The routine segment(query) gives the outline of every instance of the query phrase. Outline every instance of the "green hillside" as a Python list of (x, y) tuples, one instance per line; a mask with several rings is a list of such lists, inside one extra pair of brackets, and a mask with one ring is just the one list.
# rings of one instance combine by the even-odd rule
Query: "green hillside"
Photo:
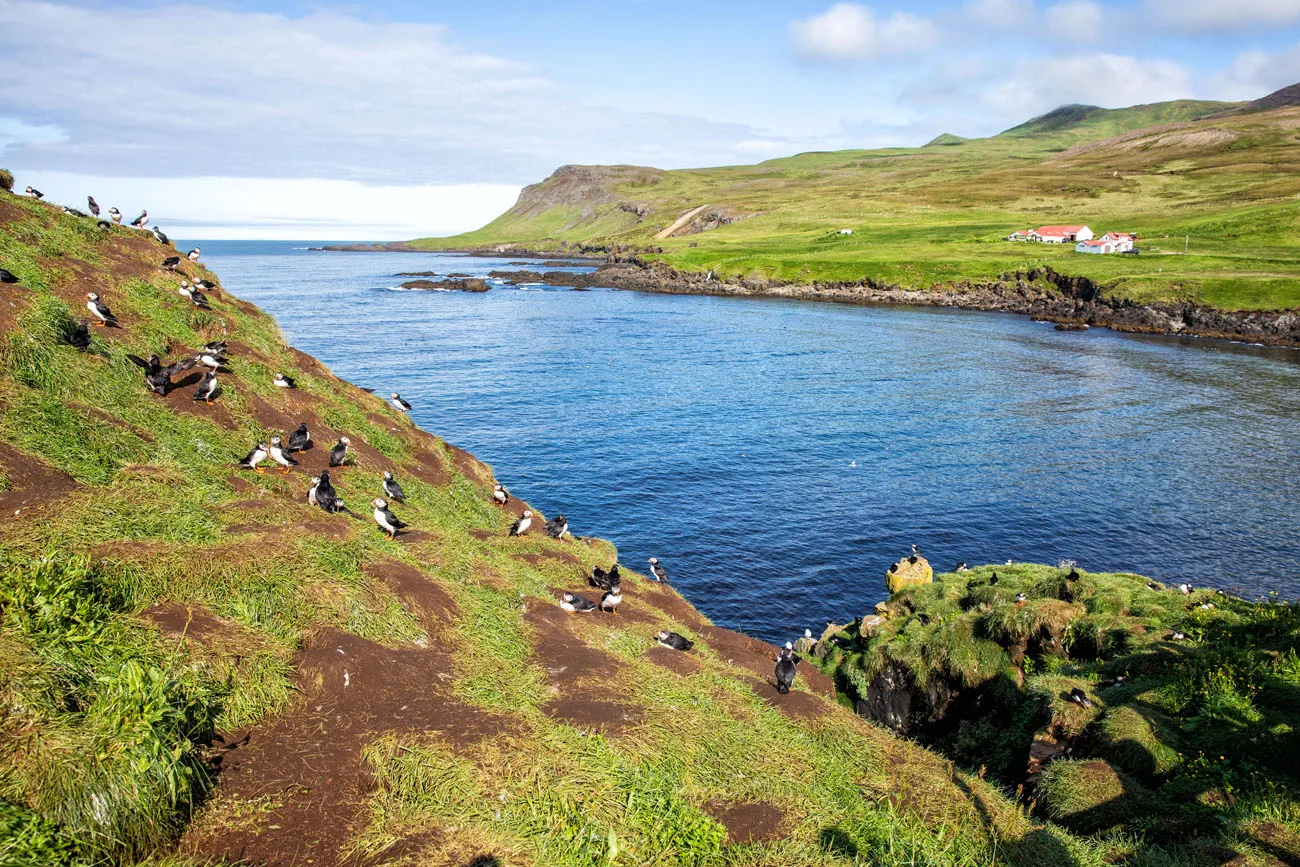
[[(0, 264), (19, 280), (0, 284), (0, 612), (0, 865), (433, 865), (1045, 865), (1100, 865), (1104, 850), (1028, 813), (993, 784), (856, 716), (837, 701), (830, 680), (806, 664), (788, 697), (772, 687), (774, 647), (711, 625), (671, 589), (626, 571), (619, 614), (569, 615), (556, 605), (560, 589), (585, 590), (584, 575), (618, 556), (609, 542), (506, 534), (524, 504), (492, 505), (492, 470), (286, 345), (270, 317), (218, 287), (206, 311), (177, 294), (181, 278), (217, 278), (187, 261), (176, 274), (159, 266), (174, 251), (142, 233), (64, 214), (53, 206), (0, 193)], [(127, 353), (180, 358), (215, 339), (229, 341), (230, 361), (214, 404), (193, 401), (196, 373), (184, 370), (166, 396), (153, 395)], [(239, 470), (235, 465), (257, 442), (292, 430), (306, 422), (316, 443), (289, 472)], [(352, 439), (350, 462), (334, 471), (334, 485), (354, 514), (326, 512), (306, 502), (307, 488), (341, 435)], [(393, 510), (411, 526), (392, 541), (379, 532), (368, 512), (383, 470), (393, 471), (408, 497)], [(120, 326), (95, 328), (84, 351), (72, 346), (88, 290), (100, 294)], [(658, 629), (672, 629), (698, 642), (687, 655), (654, 645)], [(277, 371), (297, 379), (292, 391), (271, 384)]]
[[(791, 282), (875, 280), (913, 289), (987, 279), (1041, 265), (1101, 283), (1111, 295), (1139, 300), (1191, 300), (1231, 310), (1300, 308), (1300, 94), (1291, 89), (1253, 105), (1182, 101), (1114, 110), (1071, 105), (985, 140), (942, 137), (926, 147), (807, 153), (748, 166), (670, 171), (624, 167), (566, 167), (523, 192), (517, 205), (478, 231), (450, 238), (419, 239), (413, 247), (435, 249), (513, 245), (533, 249), (632, 247), (678, 268)], [(1082, 256), (1067, 246), (1010, 243), (1002, 238), (1027, 226), (1066, 223), (1140, 234), (1140, 256)], [(669, 237), (656, 238), (685, 215), (693, 215)]]

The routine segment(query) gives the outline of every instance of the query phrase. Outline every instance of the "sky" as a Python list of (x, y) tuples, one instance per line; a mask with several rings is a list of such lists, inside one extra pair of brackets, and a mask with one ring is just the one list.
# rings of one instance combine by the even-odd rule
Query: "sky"
[(1059, 0), (968, 0), (911, 4), (740, 0), (446, 3), (393, 0), (359, 3), (228, 0), (205, 2), (0, 0), (0, 164), (53, 199), (82, 207), (88, 193), (132, 218), (141, 207), (177, 237), (384, 240), (447, 234), (478, 227), (513, 204), (521, 188), (570, 163), (628, 163), (670, 168), (745, 163), (811, 150), (921, 145), (943, 131), (969, 137), (994, 134), (1064, 103), (1079, 102), (1111, 107), (1181, 98), (1246, 100), (1300, 81), (1300, 0)]

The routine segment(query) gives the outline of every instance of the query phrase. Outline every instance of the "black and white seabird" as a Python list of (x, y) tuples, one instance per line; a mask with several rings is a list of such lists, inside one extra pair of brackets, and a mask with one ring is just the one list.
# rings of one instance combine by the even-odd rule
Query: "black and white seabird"
[(287, 474), (290, 468), (298, 465), (298, 462), (292, 457), (284, 446), (282, 440), (278, 435), (271, 439), (268, 453), (272, 460), (280, 466), (282, 473)]
[(387, 501), (382, 498), (377, 498), (372, 501), (374, 519), (379, 527), (387, 534), (390, 539), (394, 539), (398, 531), (408, 525), (399, 519), (389, 510)]
[(1178, 586), (1178, 591), (1184, 595), (1190, 595), (1193, 591), (1193, 586), (1189, 583), (1181, 583)]
[(532, 526), (532, 514), (530, 510), (525, 510), (522, 515), (512, 526), (509, 532), (509, 536), (524, 536)]
[(115, 224), (121, 224), (123, 218), (119, 210), (115, 207), (110, 207), (109, 212), (108, 212), (111, 219)]
[(68, 334), (68, 341), (71, 346), (83, 351), (89, 348), (91, 339), (87, 320), (82, 319)]
[(495, 484), (492, 497), (494, 502), (499, 506), (503, 506), (507, 504), (510, 498), (509, 492), (500, 484)]
[(100, 216), (101, 212), (100, 208), (92, 195), (87, 197), (88, 206), (90, 213), (96, 217)]
[(192, 262), (196, 262), (200, 258), (201, 252), (200, 248), (196, 247), (187, 252), (187, 258)]
[(793, 651), (792, 642), (786, 642), (785, 647), (779, 652), (775, 670), (776, 688), (781, 695), (788, 694), (795, 678), (797, 664), (799, 660)]
[(1084, 708), (1089, 708), (1093, 705), (1082, 689), (1075, 687), (1070, 690), (1069, 697), (1070, 701)]
[(320, 481), (320, 477), (313, 477), (311, 480), (311, 485), (307, 493), (307, 501), (309, 505), (318, 505), (317, 492)]
[(1181, 631), (1175, 631), (1171, 634), (1170, 639), (1174, 641), (1181, 641), (1186, 639), (1185, 633)]
[(210, 406), (213, 402), (212, 399), (218, 391), (218, 383), (215, 371), (210, 370), (205, 375), (197, 387), (193, 396), (194, 401), (203, 401)]
[(274, 377), (273, 383), (277, 388), (291, 389), (296, 388), (296, 384), (295, 380), (281, 373), (277, 373)]
[[(178, 294), (188, 299), (197, 307), (205, 309), (210, 309), (210, 304), (206, 296), (188, 281), (183, 279), (178, 289)], [(178, 257), (173, 257), (167, 260), (179, 262)]]
[(991, 575), (989, 582), (990, 585), (996, 585), (999, 581), (999, 577), (995, 570)]
[(412, 405), (395, 392), (390, 395), (389, 403), (396, 409), (401, 412), (408, 412), (412, 409)]
[(1081, 580), (1081, 576), (1077, 569), (1072, 568), (1070, 572), (1067, 574), (1066, 578), (1068, 581), (1075, 582)]
[(0, 283), (16, 283), (20, 281), (16, 276), (4, 268), (0, 268)]
[(99, 229), (103, 231), (111, 231), (112, 225), (108, 221), (100, 219), (96, 224)]
[(197, 353), (194, 357), (195, 362), (213, 370), (218, 370), (227, 365), (228, 360), (219, 353), (215, 353), (206, 349)]
[(316, 504), (326, 511), (331, 513), (338, 512), (342, 505), (332, 485), (328, 471), (322, 471), (320, 475), (316, 480), (314, 489)]
[(916, 563), (920, 553), (918, 546), (915, 544), (911, 544), (911, 554), (909, 558), (908, 557), (910, 563)]
[(621, 584), (616, 584), (605, 592), (600, 601), (600, 608), (604, 611), (608, 611), (615, 615), (618, 615), (617, 608), (622, 603)]
[(677, 633), (669, 631), (661, 631), (656, 634), (655, 638), (660, 645), (676, 650), (685, 652), (690, 650), (694, 646), (692, 641)]
[(148, 224), (148, 214), (147, 210), (142, 210), (142, 212), (135, 220), (130, 223), (130, 226), (134, 228), (142, 229)]
[(618, 564), (616, 563), (607, 571), (606, 571), (597, 566), (593, 566), (591, 574), (588, 579), (591, 586), (604, 590), (608, 590), (621, 583), (621, 578)]
[(162, 265), (164, 268), (175, 271), (179, 266), (180, 262), (180, 257), (176, 256), (172, 256), (163, 260)]
[(110, 324), (117, 325), (117, 320), (109, 308), (102, 302), (97, 294), (92, 292), (86, 294), (87, 302), (86, 307), (98, 320), (97, 324), (101, 327), (105, 327)]
[(197, 279), (194, 285), (201, 289), (201, 290), (210, 291), (218, 288), (216, 284), (211, 281), (204, 279)]
[(221, 341), (212, 341), (204, 345), (203, 351), (219, 355), (224, 355), (228, 348), (228, 342), (223, 340)]
[(340, 438), (336, 445), (331, 450), (329, 460), (329, 465), (331, 468), (343, 466), (348, 456), (348, 448), (350, 445), (350, 439), (345, 436)]
[(163, 233), (158, 226), (153, 226), (152, 231), (156, 239), (163, 245), (169, 245), (170, 241), (167, 235)]
[(26, 194), (33, 197), (37, 199), (43, 199), (44, 195), (42, 192), (28, 185), (25, 190)]
[(650, 557), (648, 561), (650, 565), (650, 573), (653, 580), (668, 583), (668, 574), (665, 568), (659, 562), (658, 557)]
[(297, 429), (289, 434), (286, 447), (289, 452), (298, 452), (306, 450), (310, 443), (310, 435), (306, 423), (300, 423)]
[(268, 455), (267, 446), (263, 443), (258, 443), (248, 455), (239, 462), (237, 466), (247, 469), (252, 469), (259, 473), (265, 472), (259, 465)]
[(405, 494), (399, 483), (394, 478), (392, 472), (388, 471), (384, 471), (382, 475), (382, 485), (386, 496), (391, 500), (398, 502), (405, 502)]
[(571, 613), (588, 613), (594, 611), (597, 607), (595, 603), (585, 597), (578, 594), (567, 592), (561, 593), (560, 607), (564, 610)]
[(1017, 605), (1024, 604), (1027, 600), (1027, 593), (1021, 592), (1017, 594), (1015, 600)]
[(965, 561), (962, 561), (957, 564), (954, 571), (959, 574), (969, 572), (969, 567)]
[(559, 514), (545, 523), (544, 530), (549, 537), (556, 539), (562, 539), (564, 535), (569, 533), (567, 518), (564, 514)]
[(87, 215), (83, 212), (77, 209), (67, 206), (63, 206), (61, 209), (63, 213), (80, 218), (85, 218)]
[(186, 358), (165, 367), (156, 354), (150, 355), (147, 361), (131, 354), (127, 354), (128, 360), (144, 369), (146, 382), (155, 394), (165, 396), (173, 385), (172, 377), (179, 373), (191, 369), (195, 363), (194, 359)]

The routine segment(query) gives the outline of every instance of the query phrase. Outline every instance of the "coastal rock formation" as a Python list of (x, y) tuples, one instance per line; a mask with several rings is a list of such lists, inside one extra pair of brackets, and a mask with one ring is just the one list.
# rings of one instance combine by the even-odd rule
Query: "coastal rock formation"
[(888, 662), (871, 681), (865, 697), (856, 703), (855, 709), (858, 714), (887, 727), (902, 735), (909, 736), (943, 719), (955, 696), (955, 690), (944, 678), (932, 678), (922, 687), (911, 672), (898, 663)]
[(400, 288), (441, 291), (459, 291), (479, 293), (488, 291), (490, 287), (485, 280), (478, 278), (449, 278), (439, 281), (420, 279), (403, 282)]
[(933, 569), (925, 558), (920, 556), (904, 557), (889, 568), (886, 577), (886, 582), (890, 593), (894, 594), (905, 588), (920, 586), (931, 583), (933, 579)]

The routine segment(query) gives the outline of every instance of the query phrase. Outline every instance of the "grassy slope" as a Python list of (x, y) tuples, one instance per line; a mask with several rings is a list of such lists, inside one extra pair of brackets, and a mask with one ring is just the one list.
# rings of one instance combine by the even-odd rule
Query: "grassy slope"
[[(0, 260), (22, 283), (0, 287), (0, 454), (6, 519), (0, 527), (0, 864), (192, 864), (254, 852), (269, 863), (338, 863), (348, 852), (381, 864), (462, 864), (489, 852), (506, 864), (548, 865), (1099, 864), (1100, 849), (1025, 814), (990, 784), (862, 720), (810, 688), (814, 671), (784, 703), (755, 676), (771, 670), (770, 657), (704, 621), (671, 592), (629, 574), (623, 617), (556, 618), (553, 587), (580, 587), (583, 571), (616, 555), (609, 543), (506, 538), (510, 517), (488, 504), (492, 472), (285, 345), (270, 317), (224, 293), (214, 293), (212, 312), (195, 311), (175, 293), (179, 277), (156, 267), (165, 251), (147, 235), (120, 228), (106, 234), (43, 203), (0, 196)], [(354, 509), (378, 492), (379, 471), (392, 468), (410, 498), (395, 510), (419, 532), (388, 542), (367, 519), (327, 515), (303, 503), (308, 473), (239, 473), (231, 467), (257, 439), (283, 430), (306, 417), (321, 444), (345, 432), (356, 445), (356, 465), (337, 473), (336, 486)], [(221, 336), (235, 341), (233, 366), (215, 406), (191, 405), (189, 386), (163, 399), (150, 395), (123, 353), (180, 352)], [(742, 803), (772, 804), (782, 812), (769, 840), (733, 844), (711, 811)], [(122, 320), (121, 329), (97, 329), (87, 354), (62, 343), (88, 289), (97, 290)], [(623, 721), (605, 736), (555, 710), (554, 700), (617, 701)], [(648, 635), (661, 626), (700, 639), (683, 674), (655, 660)], [(216, 785), (213, 733), (252, 731), (251, 741), (223, 759), (228, 768), (250, 753), (251, 764)], [(287, 393), (270, 386), (275, 370), (297, 377), (300, 389)], [(436, 710), (423, 725), (396, 719), (429, 703)], [(318, 467), (323, 448), (303, 458)]]
[[(1141, 864), (1217, 865), (1238, 852), (1246, 863), (1293, 863), (1300, 854), (1300, 764), (1295, 761), (1300, 718), (1300, 607), (1248, 602), (1202, 590), (1187, 596), (1172, 588), (1154, 589), (1141, 575), (1084, 573), (1077, 581), (1066, 580), (1066, 569), (1025, 564), (937, 576), (934, 584), (898, 593), (888, 601), (888, 618), (866, 638), (853, 624), (826, 643), (822, 665), (853, 695), (865, 698), (870, 680), (891, 660), (923, 683), (939, 678), (981, 696), (982, 712), (933, 731), (927, 738), (961, 765), (1013, 785), (1023, 779), (1032, 744), (1072, 746), (1072, 757), (1046, 764), (1035, 797), (1046, 814)], [(1072, 688), (1083, 689), (1093, 706), (1086, 708), (1067, 700)], [(1187, 640), (1170, 639), (1177, 629)]]
[[(560, 242), (663, 246), (662, 259), (679, 268), (796, 282), (876, 279), (911, 288), (992, 277), (1043, 264), (1103, 283), (1113, 294), (1138, 300), (1194, 300), (1228, 309), (1287, 309), (1300, 307), (1300, 202), (1300, 150), (1295, 143), (1300, 107), (1192, 120), (1224, 104), (1182, 101), (1123, 109), (1075, 112), (1059, 127), (1049, 115), (995, 137), (924, 148), (803, 154), (756, 165), (667, 172), (659, 182), (613, 186), (617, 201), (593, 206), (557, 205), (541, 213), (517, 206), (480, 230), (456, 237), (413, 242), (427, 248), (514, 243), (552, 249)], [(1011, 230), (1044, 224), (1084, 222), (1097, 231), (1136, 231), (1142, 235), (1142, 256), (1081, 256), (1070, 248), (1002, 242)], [(703, 233), (653, 242), (652, 236), (688, 210), (703, 203), (746, 219)], [(1137, 140), (1113, 140), (1091, 149), (1079, 146), (1153, 126), (1158, 130)], [(642, 221), (618, 203), (639, 203), (648, 209)], [(1182, 122), (1188, 126), (1161, 133), (1159, 125)], [(855, 229), (851, 237), (834, 234), (841, 227)]]

